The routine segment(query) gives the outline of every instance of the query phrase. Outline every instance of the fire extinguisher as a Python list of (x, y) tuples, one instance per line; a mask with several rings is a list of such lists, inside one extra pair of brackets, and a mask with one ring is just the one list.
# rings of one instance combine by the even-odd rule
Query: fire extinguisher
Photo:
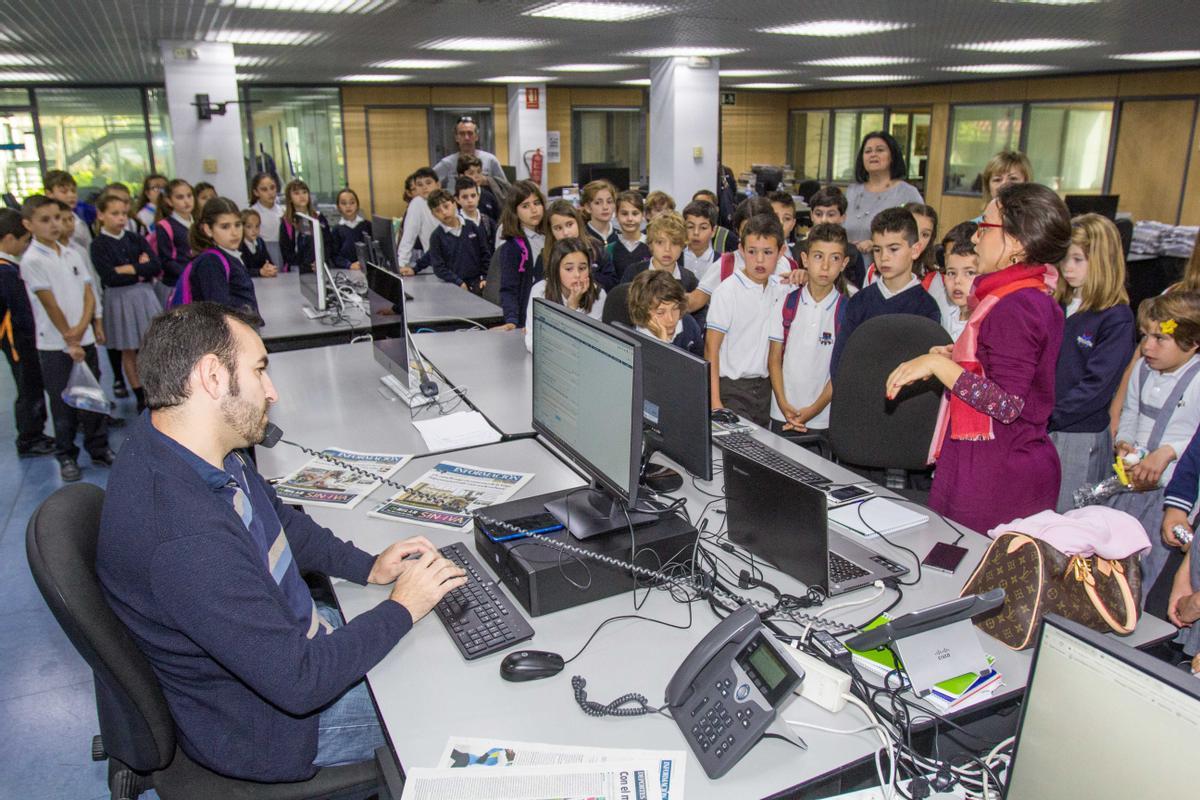
[[(531, 181), (535, 183), (541, 183), (544, 158), (542, 152), (539, 148), (533, 151), (526, 151), (524, 155), (525, 162)], [(532, 152), (532, 157), (529, 156)]]

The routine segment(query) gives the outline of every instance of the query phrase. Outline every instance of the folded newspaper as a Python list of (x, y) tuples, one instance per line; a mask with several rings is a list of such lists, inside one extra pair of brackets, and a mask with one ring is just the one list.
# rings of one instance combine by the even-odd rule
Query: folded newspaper
[(654, 760), (641, 762), (597, 763), (534, 767), (508, 767), (501, 769), (439, 769), (415, 768), (407, 771), (401, 800), (663, 800), (661, 788), (654, 778), (658, 765)]
[(275, 487), (276, 494), (282, 501), (312, 506), (351, 509), (380, 486), (382, 480), (390, 478), (411, 459), (412, 455), (399, 455), (356, 452), (330, 448), (321, 451), (322, 456), (316, 456), (299, 469), (282, 479)]
[(474, 511), (509, 499), (525, 484), (532, 479), (533, 473), (509, 472), (444, 461), (410, 483), (407, 490), (398, 493), (370, 512), (369, 516), (448, 530), (461, 531), (472, 523)]

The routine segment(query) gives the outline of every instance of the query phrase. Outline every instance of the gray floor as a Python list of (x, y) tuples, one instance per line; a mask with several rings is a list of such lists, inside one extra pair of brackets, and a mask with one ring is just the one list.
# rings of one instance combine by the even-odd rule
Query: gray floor
[[(86, 800), (109, 797), (106, 785), (106, 765), (90, 760), (91, 737), (99, 732), (90, 669), (70, 644), (44, 603), (30, 575), (24, 546), (26, 522), (41, 501), (62, 485), (54, 457), (17, 459), (12, 404), (16, 392), (6, 362), (0, 364), (0, 589), (0, 713), (0, 776), (2, 797)], [(86, 453), (79, 458), (84, 480), (104, 487), (108, 470), (91, 466)], [(118, 414), (128, 418), (134, 415), (133, 399), (122, 401)], [(114, 449), (119, 449), (122, 431), (118, 430), (109, 438)], [(111, 379), (105, 376), (101, 383), (109, 387)]]

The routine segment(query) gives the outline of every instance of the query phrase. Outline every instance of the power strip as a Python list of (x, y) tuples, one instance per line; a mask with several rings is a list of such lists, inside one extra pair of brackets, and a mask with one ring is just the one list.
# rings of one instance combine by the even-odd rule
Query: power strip
[(833, 713), (838, 713), (846, 706), (844, 695), (850, 691), (851, 679), (850, 675), (816, 658), (790, 646), (783, 648), (804, 672), (804, 680), (797, 692), (800, 696)]

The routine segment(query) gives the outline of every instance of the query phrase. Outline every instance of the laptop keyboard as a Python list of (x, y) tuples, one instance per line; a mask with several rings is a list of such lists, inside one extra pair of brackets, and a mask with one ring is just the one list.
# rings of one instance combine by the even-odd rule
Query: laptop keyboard
[(823, 487), (832, 483), (830, 479), (802, 465), (749, 435), (743, 432), (730, 434), (713, 438), (713, 443), (721, 449), (732, 451), (797, 481), (816, 487)]
[(870, 574), (852, 562), (836, 553), (831, 551), (829, 555), (829, 579), (832, 584), (841, 584)]

